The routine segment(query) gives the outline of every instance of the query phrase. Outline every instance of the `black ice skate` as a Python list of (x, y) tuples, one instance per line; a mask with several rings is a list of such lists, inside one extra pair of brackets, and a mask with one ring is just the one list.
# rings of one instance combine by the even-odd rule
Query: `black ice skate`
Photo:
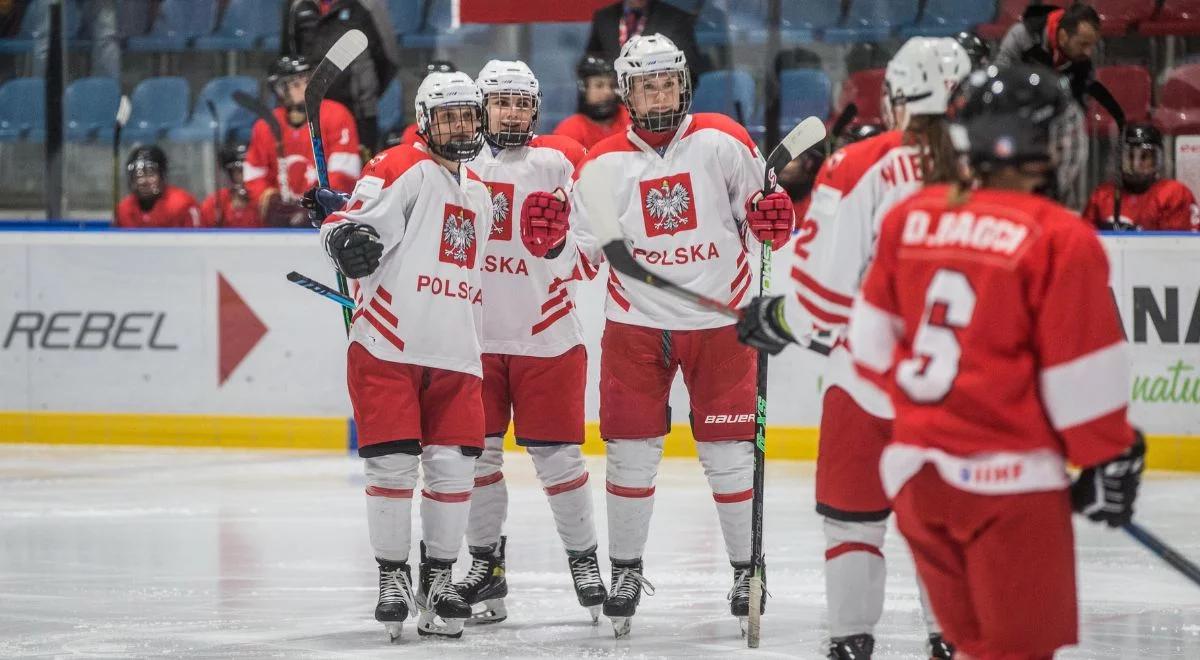
[(642, 576), (642, 563), (641, 559), (630, 562), (621, 562), (613, 561), (612, 566), (611, 586), (612, 590), (604, 602), (603, 609), (604, 616), (609, 617), (614, 629), (615, 638), (619, 639), (627, 637), (631, 628), (631, 620), (634, 615), (644, 587), (647, 595), (654, 595), (654, 586)]
[(869, 634), (859, 634), (845, 637), (831, 639), (828, 654), (829, 660), (863, 660), (871, 658), (874, 645), (874, 637)]
[(469, 570), (464, 580), (453, 585), (472, 609), (468, 624), (480, 624), (497, 623), (505, 620), (507, 616), (504, 600), (507, 594), (507, 585), (505, 575), (505, 553), (506, 537), (502, 536), (497, 547), (471, 548), (472, 562)]
[[(730, 611), (732, 615), (738, 618), (742, 637), (746, 636), (747, 632), (750, 598), (750, 583), (754, 568), (750, 562), (745, 563), (732, 563), (734, 571), (733, 585), (727, 596), (730, 603)], [(766, 587), (765, 562), (762, 576), (763, 580), (760, 604), (760, 613), (765, 613), (765, 605), (768, 594)]]
[(596, 555), (595, 548), (580, 554), (568, 553), (568, 562), (578, 603), (589, 610), (593, 624), (597, 623), (602, 607), (606, 603), (607, 593), (601, 577)]
[(418, 633), (423, 636), (436, 635), (452, 638), (461, 638), (464, 622), (471, 616), (471, 608), (452, 583), (452, 572), (453, 562), (441, 561), (427, 558), (425, 544), (421, 542), (421, 562), (419, 572), (419, 590), (416, 600), (421, 612), (418, 621)]
[(409, 565), (405, 562), (392, 562), (376, 558), (379, 565), (379, 597), (375, 613), (376, 620), (383, 623), (391, 641), (396, 642), (400, 637), (404, 622), (417, 608), (412, 590)]
[(929, 636), (927, 645), (928, 655), (931, 660), (952, 660), (955, 656), (955, 651), (954, 646), (945, 640), (940, 633), (934, 633)]

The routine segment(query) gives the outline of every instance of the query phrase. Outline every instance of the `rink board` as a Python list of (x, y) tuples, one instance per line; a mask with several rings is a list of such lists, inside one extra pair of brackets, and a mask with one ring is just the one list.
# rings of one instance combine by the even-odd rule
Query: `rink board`
[[(332, 284), (333, 276), (313, 232), (227, 231), (217, 232), (0, 231), (0, 442), (128, 444), (345, 450), (355, 443), (344, 379), (345, 357), (341, 316), (336, 305), (285, 281), (284, 274), (293, 269)], [(1132, 417), (1152, 437), (1151, 464), (1157, 467), (1200, 471), (1200, 267), (1200, 237), (1144, 236), (1104, 237), (1112, 264), (1114, 293), (1131, 346), (1133, 368)], [(790, 349), (771, 361), (769, 455), (778, 458), (815, 458), (820, 386), (820, 357), (806, 351)], [(590, 356), (586, 410), (588, 451), (599, 453), (597, 388), (599, 343), (603, 322), (604, 275), (578, 287), (577, 304)], [(666, 454), (693, 455), (685, 393), (678, 378), (672, 393), (673, 427)], [(780, 289), (787, 286), (791, 250), (782, 250), (775, 259), (775, 281)]]

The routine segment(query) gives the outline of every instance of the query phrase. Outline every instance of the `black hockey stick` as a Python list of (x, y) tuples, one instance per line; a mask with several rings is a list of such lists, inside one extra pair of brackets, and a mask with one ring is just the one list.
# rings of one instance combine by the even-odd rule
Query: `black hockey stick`
[(212, 118), (213, 126), (214, 180), (213, 178), (216, 225), (218, 227), (224, 227), (224, 212), (220, 194), (222, 169), (220, 160), (221, 156), (220, 119), (212, 99), (206, 101), (207, 108)]
[(826, 151), (827, 156), (831, 154), (837, 140), (841, 138), (847, 129), (857, 116), (858, 112), (858, 108), (855, 102), (849, 102), (842, 110), (832, 125)]
[(1123, 525), (1122, 529), (1142, 545), (1194, 583), (1200, 586), (1200, 568), (1149, 531), (1132, 521)]
[(120, 148), (121, 136), (123, 129), (130, 117), (132, 108), (129, 97), (122, 95), (119, 101), (118, 107), (114, 120), (114, 126), (112, 148), (112, 166), (113, 170), (112, 193), (113, 222), (114, 226), (118, 220), (118, 213), (121, 196), (121, 169)]
[(1122, 225), (1122, 191), (1119, 173), (1122, 166), (1119, 155), (1120, 143), (1126, 121), (1126, 116), (1118, 101), (1113, 96), (1106, 86), (1094, 79), (1088, 86), (1088, 92), (1097, 102), (1114, 120), (1117, 126), (1118, 136), (1117, 146), (1118, 154), (1118, 175), (1114, 183), (1114, 194), (1113, 227), (1118, 230)]
[(327, 298), (337, 303), (346, 309), (353, 310), (356, 306), (353, 300), (330, 287), (320, 282), (294, 271), (290, 271), (286, 276), (288, 280), (311, 291)]
[(271, 108), (258, 98), (241, 90), (235, 90), (232, 94), (235, 103), (247, 110), (265, 122), (276, 141), (278, 150), (282, 150), (282, 129)]
[[(364, 34), (358, 30), (350, 30), (343, 35), (330, 49), (317, 67), (308, 84), (305, 93), (305, 107), (309, 132), (315, 161), (319, 186), (329, 188), (329, 177), (320, 124), (320, 106), (326, 94), (339, 75), (348, 67), (353, 60), (366, 50), (368, 43)], [(345, 277), (340, 271), (336, 271), (337, 292), (348, 298), (348, 285)], [(351, 311), (343, 307), (343, 319), (347, 335), (349, 334), (352, 318)]]

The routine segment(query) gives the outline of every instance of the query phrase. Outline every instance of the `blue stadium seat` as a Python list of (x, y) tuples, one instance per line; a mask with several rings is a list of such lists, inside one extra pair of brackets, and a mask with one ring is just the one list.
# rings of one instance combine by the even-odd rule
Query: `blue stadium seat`
[(802, 2), (783, 2), (781, 8), (780, 40), (783, 45), (790, 45), (808, 43), (816, 40), (822, 31), (837, 26), (841, 16), (841, 0), (806, 0)]
[[(27, 7), (17, 34), (12, 37), (0, 39), (0, 54), (16, 55), (31, 52), (37, 40), (43, 38), (48, 26), (48, 12), (49, 0), (32, 0)], [(74, 1), (65, 4), (66, 27), (65, 32), (69, 45), (75, 45), (75, 38), (80, 30), (80, 18)]]
[(66, 140), (73, 142), (81, 142), (98, 139), (111, 139), (121, 93), (119, 83), (115, 79), (104, 77), (85, 77), (73, 81), (66, 87), (64, 95), (66, 130)]
[(15, 78), (0, 85), (0, 142), (12, 142), (24, 140), (37, 141), (44, 139), (45, 116), (45, 93), (44, 80), (40, 78)]
[(217, 11), (215, 0), (162, 0), (152, 26), (147, 34), (130, 37), (126, 43), (127, 50), (134, 52), (177, 52), (185, 50), (194, 39), (211, 32), (215, 24)]
[(230, 0), (214, 33), (198, 37), (195, 41), (195, 49), (202, 50), (242, 51), (254, 50), (266, 37), (273, 35), (277, 37), (280, 30), (281, 13), (278, 3), (266, 2), (259, 0)]
[(826, 121), (830, 113), (832, 98), (832, 90), (830, 78), (821, 69), (788, 69), (780, 73), (780, 133), (783, 135), (802, 120), (810, 116), (815, 116)]
[(766, 0), (707, 0), (701, 9), (696, 22), (696, 42), (699, 47), (722, 46), (732, 43), (743, 45), (761, 45), (766, 40)]
[(417, 32), (406, 34), (401, 39), (402, 45), (406, 48), (432, 49), (438, 46), (458, 46), (472, 38), (483, 34), (488, 30), (487, 26), (471, 24), (452, 28), (452, 0), (427, 0), (426, 15), (425, 21)]
[(388, 12), (391, 20), (394, 33), (398, 36), (413, 33), (419, 30), (421, 21), (421, 13), (422, 5), (421, 0), (387, 0)]
[(132, 114), (122, 134), (122, 139), (131, 143), (158, 141), (168, 130), (181, 126), (188, 120), (190, 93), (187, 81), (180, 77), (156, 77), (145, 79), (136, 86), (131, 97), (132, 107)]
[(152, 14), (150, 5), (152, 0), (122, 0), (118, 5), (118, 31), (120, 38), (124, 39), (145, 34), (149, 30)]
[(253, 96), (258, 95), (258, 81), (254, 78), (246, 76), (228, 76), (215, 78), (206, 83), (198, 96), (191, 113), (191, 117), (185, 125), (170, 129), (167, 134), (170, 141), (183, 142), (203, 142), (213, 139), (213, 118), (207, 106), (207, 101), (212, 101), (217, 113), (217, 118), (222, 143), (226, 140), (231, 132), (236, 134), (243, 129), (247, 134), (256, 117), (249, 111), (236, 104), (232, 97), (234, 91), (242, 91)]
[(926, 4), (921, 16), (915, 24), (901, 28), (900, 33), (905, 38), (916, 36), (952, 36), (963, 30), (973, 29), (976, 25), (988, 23), (996, 14), (995, 2), (965, 2), (961, 0), (926, 0)]
[(576, 88), (576, 67), (585, 47), (591, 23), (580, 22), (576, 23), (535, 23), (530, 26), (531, 42), (538, 45), (530, 54), (529, 65), (538, 78), (542, 92), (542, 101), (537, 129), (538, 133), (550, 133), (562, 119), (575, 112), (577, 96)]
[(724, 114), (739, 121), (753, 134), (759, 134), (763, 131), (761, 110), (756, 102), (755, 81), (749, 72), (740, 69), (710, 71), (700, 76), (694, 95), (692, 112), (715, 112)]
[(915, 21), (918, 13), (919, 0), (851, 0), (843, 27), (833, 27), (825, 31), (824, 40), (836, 43), (871, 41), (878, 41), (888, 38), (894, 31)]
[(403, 89), (399, 78), (394, 78), (385, 90), (378, 102), (377, 111), (377, 121), (378, 133), (381, 137), (394, 129), (402, 129), (405, 115), (403, 105)]

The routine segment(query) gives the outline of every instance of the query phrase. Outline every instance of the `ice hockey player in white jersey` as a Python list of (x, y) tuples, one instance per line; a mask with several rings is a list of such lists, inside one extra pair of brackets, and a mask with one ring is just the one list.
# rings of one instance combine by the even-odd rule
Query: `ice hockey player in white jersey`
[[(890, 435), (894, 411), (886, 393), (855, 373), (845, 334), (851, 304), (871, 259), (882, 217), (890, 208), (928, 183), (956, 180), (958, 160), (949, 137), (945, 114), (950, 93), (970, 71), (970, 59), (955, 39), (915, 37), (906, 42), (889, 63), (885, 75), (885, 118), (892, 130), (839, 149), (823, 165), (814, 184), (811, 204), (795, 240), (794, 295), (756, 298), (739, 324), (739, 334), (748, 344), (775, 353), (794, 340), (827, 354), (816, 479), (817, 512), (824, 517), (826, 593), (831, 640), (827, 657), (837, 659), (870, 658), (874, 645), (873, 631), (881, 616), (884, 600), (885, 566), (882, 548), (891, 504), (883, 491), (878, 462)], [(928, 629), (930, 658), (952, 657), (953, 649), (942, 637), (922, 589), (922, 600)]]
[[(471, 620), (478, 623), (501, 622), (506, 616), (504, 562), (506, 538), (501, 534), (509, 503), (503, 472), (503, 438), (512, 420), (517, 444), (527, 449), (545, 492), (567, 555), (567, 562), (578, 601), (597, 619), (606, 594), (596, 556), (597, 538), (587, 472), (582, 453), (587, 356), (574, 304), (574, 282), (596, 273), (582, 258), (567, 228), (569, 209), (567, 197), (576, 165), (584, 157), (584, 149), (572, 139), (558, 136), (535, 136), (540, 100), (539, 82), (525, 62), (492, 60), (485, 65), (475, 80), (483, 96), (485, 148), (468, 165), (482, 179), (492, 198), (492, 227), (483, 260), (484, 298), (482, 328), (485, 447), (477, 465), (466, 538), (473, 560), (468, 574), (455, 585), (475, 610)], [(554, 235), (541, 235), (527, 246), (514, 222), (548, 224), (547, 217), (563, 221)]]
[[(484, 257), (492, 227), (491, 199), (484, 184), (465, 166), (483, 148), (481, 95), (473, 80), (464, 73), (435, 73), (425, 77), (416, 94), (415, 111), (424, 146), (401, 145), (382, 152), (368, 163), (344, 209), (324, 217), (332, 191), (321, 189), (306, 197), (314, 219), (322, 219), (321, 239), (334, 265), (351, 280), (355, 304), (347, 360), (347, 382), (358, 433), (359, 455), (365, 459), (367, 516), (370, 539), (379, 567), (379, 599), (375, 614), (395, 641), (406, 618), (419, 607), (418, 633), (458, 637), (472, 609), (453, 585), (451, 574), (467, 525), (477, 459), (483, 448), (482, 367), (477, 322), (482, 304), (481, 279)], [(410, 581), (411, 509), (420, 466), (423, 473), (421, 516), (422, 537), (418, 592), (414, 598)]]
[[(627, 635), (643, 590), (651, 591), (642, 563), (654, 499), (655, 478), (670, 424), (669, 389), (676, 373), (681, 370), (689, 394), (693, 434), (701, 463), (712, 490), (727, 552), (733, 566), (733, 586), (728, 595), (732, 615), (743, 618), (749, 610), (750, 541), (756, 365), (756, 353), (740, 343), (730, 319), (610, 272), (605, 329), (601, 345), (600, 422), (607, 453), (606, 481), (611, 581), (603, 612), (612, 620), (617, 637)], [(615, 63), (619, 93), (635, 124), (626, 133), (605, 138), (590, 150), (579, 176), (592, 166), (613, 174), (612, 188), (622, 231), (630, 239), (633, 256), (651, 270), (700, 293), (736, 305), (748, 297), (762, 240), (784, 243), (794, 223), (791, 201), (777, 190), (760, 202), (764, 162), (745, 129), (727, 116), (691, 113), (690, 75), (684, 55), (668, 38), (655, 34), (628, 39)], [(575, 193), (571, 221), (585, 257), (597, 264), (601, 253), (591, 229), (585, 200)], [(778, 221), (759, 208), (771, 207)]]

